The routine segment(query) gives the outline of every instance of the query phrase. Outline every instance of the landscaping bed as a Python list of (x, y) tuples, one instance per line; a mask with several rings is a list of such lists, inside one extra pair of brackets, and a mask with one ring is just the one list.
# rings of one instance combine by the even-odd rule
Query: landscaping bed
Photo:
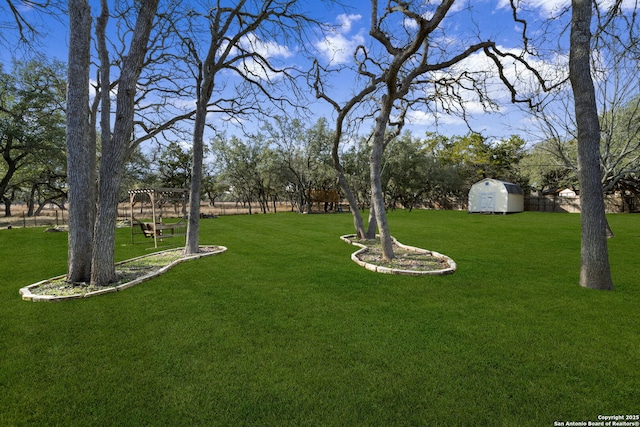
[(98, 286), (87, 283), (74, 283), (67, 281), (66, 275), (62, 275), (27, 286), (20, 289), (23, 300), (34, 301), (52, 301), (82, 298), (120, 291), (144, 282), (161, 274), (181, 262), (223, 252), (227, 249), (222, 246), (200, 246), (198, 254), (185, 255), (182, 248), (175, 248), (157, 252), (116, 263), (117, 281), (107, 286)]
[(341, 239), (350, 244), (361, 247), (361, 249), (353, 253), (351, 257), (353, 261), (369, 270), (381, 273), (407, 275), (440, 275), (453, 273), (457, 268), (456, 264), (451, 258), (436, 252), (402, 244), (392, 237), (393, 250), (395, 257), (390, 260), (384, 259), (381, 242), (379, 238), (367, 240), (359, 240), (355, 234), (341, 236)]

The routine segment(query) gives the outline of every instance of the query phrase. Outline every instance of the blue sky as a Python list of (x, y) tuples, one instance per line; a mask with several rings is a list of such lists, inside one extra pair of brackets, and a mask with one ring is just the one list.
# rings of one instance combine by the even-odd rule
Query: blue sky
[[(465, 135), (469, 130), (469, 126), (489, 137), (506, 137), (512, 134), (530, 130), (526, 117), (519, 108), (511, 103), (509, 94), (497, 78), (489, 81), (488, 88), (492, 96), (499, 104), (499, 110), (488, 114), (480, 104), (470, 96), (466, 99), (467, 123), (460, 117), (453, 115), (441, 114), (436, 121), (432, 112), (426, 111), (418, 111), (410, 115), (410, 122), (405, 126), (417, 135), (422, 135), (426, 132), (437, 132), (449, 135)], [(521, 26), (515, 23), (512, 17), (512, 11), (508, 0), (463, 0), (455, 3), (444, 22), (443, 34), (435, 35), (452, 46), (466, 45), (465, 40), (475, 41), (479, 38), (494, 40), (502, 50), (519, 49), (521, 45), (520, 32)], [(331, 23), (340, 25), (339, 30), (334, 35), (319, 42), (320, 55), (325, 61), (350, 63), (353, 50), (358, 44), (367, 43), (370, 24), (370, 9), (369, 2), (363, 1), (351, 10), (341, 12), (326, 19), (334, 19)], [(554, 16), (568, 4), (566, 0), (532, 0), (524, 3), (523, 12), (534, 28), (550, 16)], [(456, 68), (474, 71), (492, 68), (485, 56), (477, 53)], [(545, 70), (551, 65), (537, 60), (536, 65)], [(556, 62), (564, 59), (554, 58)], [(338, 86), (337, 91), (343, 90)]]
[[(521, 45), (519, 37), (520, 26), (513, 21), (508, 0), (457, 0), (445, 21), (445, 30), (439, 34), (443, 45), (459, 46), (478, 37), (493, 39), (503, 50), (516, 49)], [(327, 65), (353, 65), (352, 54), (357, 45), (371, 43), (368, 34), (370, 23), (370, 5), (368, 1), (360, 0), (345, 8), (336, 6), (328, 7), (323, 1), (307, 0), (303, 5), (303, 9), (310, 10), (321, 20), (336, 27), (334, 31), (322, 38), (311, 39), (308, 48), (317, 49), (317, 60)], [(478, 101), (471, 97), (465, 98), (466, 108), (470, 115), (469, 121), (473, 129), (491, 137), (503, 137), (512, 134), (522, 134), (531, 129), (529, 119), (515, 106), (510, 103), (508, 94), (496, 78), (489, 82), (488, 89), (500, 106), (500, 112), (485, 114)], [(55, 20), (25, 9), (24, 13), (46, 36), (40, 43), (39, 49), (47, 55), (65, 61), (67, 57), (67, 25), (65, 16)], [(407, 128), (417, 136), (436, 131), (450, 135), (462, 135), (468, 132), (467, 126), (460, 118), (445, 114), (440, 115), (436, 124), (432, 113), (418, 111), (411, 115)], [(554, 16), (568, 4), (568, 0), (528, 0), (520, 2), (522, 11), (530, 21), (531, 34), (536, 35), (537, 28), (550, 16)], [(279, 46), (274, 40), (263, 40), (260, 46), (267, 54), (284, 62), (303, 61), (293, 46)], [(354, 90), (353, 74), (345, 72), (330, 81), (335, 98), (346, 97)], [(483, 55), (474, 55), (459, 66), (467, 70), (479, 70), (487, 67), (487, 62)], [(552, 70), (554, 65), (567, 60), (561, 56), (547, 55), (546, 61), (537, 61), (536, 65), (545, 72)], [(0, 9), (3, 16), (0, 29), (5, 42), (12, 46), (15, 36), (7, 26), (6, 10)], [(332, 110), (325, 102), (313, 102), (312, 109), (318, 115), (330, 118)], [(13, 49), (1, 49), (0, 54), (5, 70), (9, 68)], [(98, 2), (92, 1), (92, 12), (97, 14)], [(509, 70), (514, 77), (522, 74), (520, 69)], [(553, 30), (561, 34), (562, 24), (558, 22)], [(402, 23), (397, 23), (400, 32)], [(300, 63), (301, 68), (309, 65)], [(608, 0), (602, 3), (606, 6)]]

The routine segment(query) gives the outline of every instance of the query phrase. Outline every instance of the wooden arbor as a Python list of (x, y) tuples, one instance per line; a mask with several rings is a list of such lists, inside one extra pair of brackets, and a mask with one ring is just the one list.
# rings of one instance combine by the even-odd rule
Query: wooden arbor
[(342, 212), (343, 207), (340, 202), (340, 193), (336, 190), (325, 190), (315, 189), (310, 191), (310, 199), (311, 209), (315, 205), (318, 212)]
[[(164, 238), (186, 236), (187, 216), (186, 212), (186, 207), (188, 199), (188, 189), (166, 188), (147, 188), (143, 189), (129, 189), (131, 240), (134, 244), (134, 234), (142, 234), (148, 238), (153, 238), (154, 242), (154, 247), (158, 248), (158, 240), (162, 241)], [(164, 222), (164, 207), (168, 205), (173, 206), (175, 211), (180, 204), (180, 220), (176, 222)], [(134, 208), (137, 203), (140, 203), (140, 213), (146, 217), (151, 213), (151, 222), (147, 221), (140, 221), (134, 217)]]

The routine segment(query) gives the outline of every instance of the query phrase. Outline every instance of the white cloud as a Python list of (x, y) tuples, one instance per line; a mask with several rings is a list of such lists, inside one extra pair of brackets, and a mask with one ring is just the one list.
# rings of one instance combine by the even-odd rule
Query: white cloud
[[(487, 113), (484, 107), (473, 90), (460, 90), (458, 94), (462, 103), (462, 107), (453, 104), (448, 107), (454, 111), (450, 114), (443, 110), (434, 112), (435, 106), (421, 111), (412, 111), (407, 118), (408, 123), (414, 126), (432, 128), (437, 125), (439, 129), (447, 129), (464, 133), (466, 128), (465, 120), (461, 117), (462, 110), (475, 130), (486, 131), (496, 134), (513, 132), (513, 129), (523, 123), (508, 121), (508, 117), (517, 110), (511, 102), (511, 94), (499, 77), (494, 62), (482, 53), (477, 53), (440, 74), (434, 74), (432, 78), (455, 76), (462, 72), (473, 73), (479, 73), (486, 72), (486, 95), (498, 105), (498, 111), (494, 113)], [(504, 72), (509, 81), (513, 83), (521, 97), (538, 93), (539, 89), (533, 75), (520, 64), (504, 62)], [(559, 56), (548, 62), (537, 59), (531, 59), (530, 63), (541, 75), (558, 81), (568, 69), (567, 63), (568, 58)], [(501, 51), (508, 51), (505, 47), (501, 47)], [(517, 55), (517, 51), (512, 52)]]
[[(296, 54), (286, 45), (281, 45), (274, 41), (267, 41), (259, 39), (255, 34), (251, 33), (242, 37), (238, 44), (241, 49), (248, 52), (254, 52), (257, 54), (266, 58), (290, 58)], [(230, 51), (230, 58), (240, 54), (239, 49), (234, 45)], [(220, 54), (226, 50), (228, 46), (228, 41), (220, 46), (219, 53)]]
[[(500, 102), (510, 102), (511, 95), (499, 77), (494, 62), (482, 53), (477, 53), (451, 68), (455, 75), (460, 71), (475, 72), (488, 72), (487, 87), (491, 98)], [(521, 63), (514, 60), (503, 59), (502, 63), (504, 76), (512, 83), (519, 94), (525, 95), (538, 92), (539, 84), (533, 73)], [(549, 84), (558, 82), (566, 78), (568, 70), (568, 57), (558, 55), (547, 61), (532, 57), (527, 59), (529, 66), (537, 71)], [(499, 46), (500, 50), (505, 53), (509, 52), (519, 57), (520, 51)]]
[[(523, 0), (518, 3), (521, 9), (523, 8), (530, 9), (539, 9), (547, 13), (552, 15), (570, 6), (571, 4), (570, 0)], [(636, 6), (636, 0), (623, 0), (621, 6), (623, 10), (634, 10)], [(598, 0), (597, 2), (600, 8), (604, 10), (609, 9), (615, 2), (615, 0)], [(510, 8), (510, 0), (499, 0), (498, 8)]]
[[(239, 42), (239, 48), (234, 46), (230, 52), (230, 58), (241, 55), (240, 49), (248, 52), (252, 52), (268, 60), (277, 58), (282, 59), (287, 59), (295, 56), (296, 52), (292, 51), (288, 46), (279, 44), (275, 41), (267, 41), (260, 39), (254, 34), (251, 33), (243, 37)], [(249, 57), (240, 60), (236, 65), (239, 68), (247, 75), (264, 80), (270, 80), (279, 77), (278, 73), (262, 65), (257, 58)], [(220, 53), (226, 50), (228, 44), (223, 44), (220, 49)]]
[(280, 45), (274, 41), (267, 41), (261, 40), (254, 34), (249, 34), (240, 41), (240, 44), (245, 48), (267, 58), (273, 58), (277, 57), (284, 58), (291, 58), (295, 53), (290, 50), (288, 46)]
[(281, 74), (275, 71), (268, 67), (264, 64), (252, 58), (248, 58), (243, 60), (241, 64), (238, 67), (244, 74), (250, 78), (257, 78), (264, 81), (277, 79), (281, 77)]
[(357, 14), (341, 14), (337, 16), (336, 21), (338, 22), (341, 33), (345, 34), (351, 31), (352, 22), (361, 20), (361, 15)]
[[(243, 48), (269, 60), (270, 59), (278, 58), (285, 59), (293, 57), (296, 54), (290, 50), (288, 46), (278, 44), (274, 41), (265, 41), (260, 39), (252, 33), (243, 38), (240, 42)], [(266, 66), (256, 58), (250, 57), (242, 61), (241, 67), (246, 75), (256, 77), (262, 80), (273, 80), (281, 77), (279, 73)]]
[[(520, 9), (526, 8), (527, 9), (540, 9), (545, 12), (553, 14), (551, 13), (557, 12), (570, 5), (570, 0), (524, 0), (517, 3)], [(498, 4), (498, 8), (511, 8), (510, 0), (500, 0)]]
[(315, 44), (315, 46), (323, 57), (333, 64), (343, 64), (351, 61), (355, 48), (359, 45), (364, 43), (364, 38), (361, 33), (349, 36), (353, 23), (361, 20), (361, 15), (350, 15), (340, 14), (336, 19), (338, 25), (333, 32)]
[(463, 125), (464, 121), (461, 117), (442, 113), (436, 113), (429, 111), (412, 111), (407, 114), (407, 120), (411, 125), (418, 126), (435, 126), (436, 124), (448, 126), (455, 125)]

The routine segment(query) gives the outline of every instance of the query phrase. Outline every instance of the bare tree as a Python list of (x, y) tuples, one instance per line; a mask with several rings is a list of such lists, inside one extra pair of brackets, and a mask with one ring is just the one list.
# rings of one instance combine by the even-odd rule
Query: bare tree
[[(70, 235), (78, 235), (70, 244), (70, 255), (68, 280), (75, 282), (88, 282), (102, 287), (116, 280), (114, 256), (115, 246), (115, 229), (120, 189), (125, 162), (142, 142), (153, 139), (194, 114), (193, 110), (173, 107), (167, 100), (172, 95), (179, 96), (182, 92), (176, 74), (175, 57), (167, 52), (172, 43), (167, 39), (165, 26), (170, 20), (157, 18), (158, 0), (129, 5), (118, 3), (125, 8), (110, 12), (107, 1), (102, 1), (100, 14), (96, 23), (96, 41), (99, 63), (95, 98), (89, 112), (88, 85), (88, 59), (84, 56), (81, 62), (87, 66), (87, 73), (69, 73), (77, 78), (70, 86), (70, 93), (86, 84), (85, 109), (80, 113), (68, 117), (82, 117), (86, 123), (83, 133), (83, 142), (69, 149), (69, 169), (83, 172), (76, 182), (70, 181), (70, 193), (76, 192), (80, 202), (70, 203), (70, 217), (75, 215), (75, 221), (70, 218)], [(96, 117), (100, 110), (101, 146), (99, 171), (96, 176)], [(108, 21), (111, 16), (116, 16), (118, 30), (115, 41), (106, 37)], [(73, 274), (73, 266), (82, 260), (83, 274)], [(90, 42), (90, 16), (88, 25), (82, 28), (83, 36)], [(70, 48), (70, 60), (77, 60), (79, 49)], [(119, 76), (112, 80), (111, 69), (118, 66)], [(111, 108), (112, 96), (116, 92), (115, 111)], [(110, 58), (109, 49), (115, 49), (115, 60)], [(85, 265), (87, 256), (90, 260), (89, 266)], [(167, 18), (171, 15), (168, 11), (163, 16)], [(98, 182), (97, 194), (95, 188), (96, 178)]]
[(365, 230), (364, 220), (359, 210), (358, 203), (356, 198), (348, 182), (343, 165), (340, 159), (340, 145), (345, 133), (346, 122), (352, 112), (362, 103), (368, 100), (369, 96), (376, 91), (381, 79), (372, 77), (370, 83), (345, 103), (342, 105), (328, 95), (323, 83), (324, 77), (327, 71), (321, 67), (318, 61), (314, 61), (315, 72), (314, 76), (313, 85), (317, 97), (330, 103), (337, 113), (333, 135), (332, 146), (332, 158), (334, 167), (337, 171), (338, 181), (342, 189), (350, 207), (353, 217), (355, 231), (358, 239), (373, 239), (375, 236), (375, 230), (377, 226), (375, 222), (375, 209), (372, 203), (369, 220), (369, 228)]
[[(114, 256), (117, 209), (119, 198), (120, 183), (125, 162), (129, 153), (134, 121), (134, 112), (138, 82), (147, 52), (149, 40), (159, 0), (147, 0), (140, 3), (135, 26), (131, 39), (128, 52), (123, 61), (117, 89), (115, 118), (113, 131), (106, 142), (103, 140), (100, 160), (97, 208), (95, 224), (95, 235), (92, 250), (91, 283), (102, 286), (116, 280)], [(106, 0), (102, 0), (102, 9), (106, 8)], [(106, 120), (102, 119), (101, 124), (106, 125)], [(102, 110), (109, 115), (109, 110)]]
[(600, 167), (600, 131), (595, 92), (591, 72), (591, 35), (592, 7), (591, 0), (572, 0), (572, 10), (570, 44), (569, 75), (574, 95), (575, 113), (577, 128), (578, 152), (578, 175), (581, 191), (581, 259), (580, 284), (584, 287), (599, 289), (613, 289), (608, 253), (606, 230), (607, 226), (602, 185), (602, 171)]
[[(388, 143), (401, 132), (410, 111), (418, 109), (434, 112), (444, 111), (466, 117), (464, 102), (466, 93), (473, 93), (486, 110), (495, 108), (495, 103), (490, 99), (485, 83), (492, 75), (498, 75), (512, 95), (512, 101), (532, 103), (529, 99), (519, 97), (515, 86), (506, 76), (503, 61), (517, 63), (539, 82), (543, 82), (542, 76), (525, 61), (527, 55), (501, 51), (493, 41), (474, 35), (476, 41), (461, 45), (445, 45), (443, 34), (446, 19), (452, 9), (454, 0), (444, 0), (435, 4), (416, 1), (389, 1), (385, 8), (379, 8), (378, 0), (371, 0), (371, 21), (369, 45), (359, 45), (354, 52), (357, 77), (365, 82), (354, 96), (341, 104), (326, 92), (322, 80), (326, 71), (316, 64), (315, 95), (329, 102), (337, 112), (336, 135), (334, 142), (334, 162), (353, 213), (358, 236), (367, 234), (346, 181), (337, 155), (343, 126), (347, 118), (374, 118), (374, 128), (371, 140), (370, 171), (372, 206), (380, 235), (384, 257), (389, 260), (395, 256), (389, 231), (381, 183), (381, 166), (382, 156)], [(468, 71), (459, 65), (476, 53), (484, 53), (494, 64), (494, 70)]]
[(596, 9), (597, 24), (593, 42), (591, 58), (601, 131), (600, 152), (602, 172), (602, 184), (604, 192), (619, 191), (623, 194), (630, 192), (640, 196), (640, 82), (637, 77), (637, 71), (640, 64), (640, 23), (636, 13), (623, 13), (621, 1), (617, 1), (607, 10)]
[(12, 49), (16, 49), (16, 44), (11, 42), (6, 36), (5, 29), (9, 30), (8, 32), (16, 31), (18, 45), (30, 49), (36, 44), (43, 35), (39, 26), (32, 18), (28, 19), (23, 11), (27, 9), (30, 11), (36, 11), (36, 16), (40, 17), (45, 14), (47, 15), (56, 16), (62, 11), (64, 2), (57, 0), (1, 0), (0, 5), (0, 44), (11, 44)]
[[(182, 42), (195, 83), (196, 109), (192, 139), (194, 156), (190, 194), (189, 218), (185, 253), (197, 253), (199, 244), (199, 224), (204, 138), (207, 116), (211, 112), (240, 124), (241, 118), (253, 115), (270, 115), (269, 109), (281, 110), (287, 106), (303, 105), (295, 100), (302, 96), (295, 82), (299, 71), (290, 67), (279, 65), (276, 53), (287, 54), (289, 44), (296, 43), (303, 47), (305, 36), (304, 29), (315, 22), (297, 11), (298, 3), (294, 0), (275, 0), (255, 1), (241, 0), (232, 6), (225, 6), (222, 1), (217, 1), (203, 13), (191, 9), (186, 12), (184, 23), (176, 23), (176, 30), (182, 37)], [(227, 79), (232, 74), (236, 80)]]
[[(640, 63), (640, 49), (637, 38), (640, 28), (635, 14), (623, 13), (616, 4), (604, 11), (599, 10), (596, 19), (595, 31), (592, 37), (591, 64), (600, 128), (600, 161), (602, 172), (601, 183), (605, 194), (616, 191), (624, 195), (629, 193), (640, 195), (640, 153), (640, 83), (637, 78), (636, 71)], [(573, 98), (570, 87), (563, 87), (549, 96), (544, 107), (533, 112), (544, 140), (539, 146), (539, 150), (544, 150), (554, 157), (553, 165), (556, 169), (562, 168), (569, 173), (577, 176), (578, 167), (576, 146), (577, 136), (577, 125), (573, 111)]]

